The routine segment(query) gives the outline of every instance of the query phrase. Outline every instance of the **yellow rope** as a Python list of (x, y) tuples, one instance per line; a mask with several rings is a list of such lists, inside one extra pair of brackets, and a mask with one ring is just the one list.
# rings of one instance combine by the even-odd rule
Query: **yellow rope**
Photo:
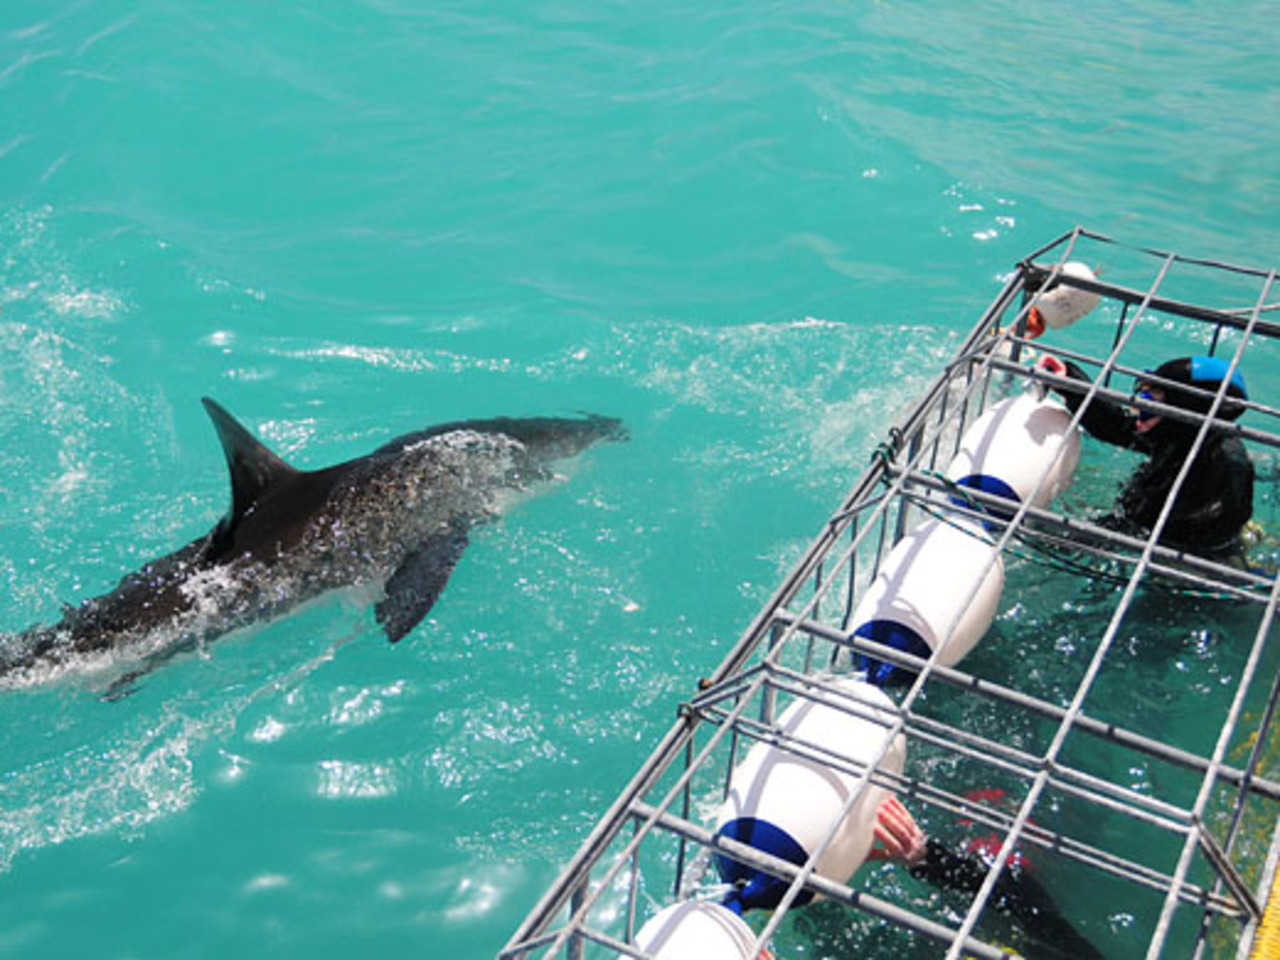
[(1255, 935), (1249, 956), (1251, 960), (1280, 960), (1280, 894), (1280, 873), (1273, 880), (1267, 904)]

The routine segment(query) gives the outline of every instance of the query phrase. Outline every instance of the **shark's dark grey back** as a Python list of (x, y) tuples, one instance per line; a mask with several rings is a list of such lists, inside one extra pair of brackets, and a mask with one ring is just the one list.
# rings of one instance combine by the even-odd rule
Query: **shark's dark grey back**
[(626, 440), (627, 432), (622, 420), (593, 414), (587, 414), (579, 418), (535, 417), (523, 418), (500, 417), (449, 422), (398, 437), (377, 449), (373, 455), (394, 453), (431, 438), (455, 432), (468, 431), (484, 434), (501, 434), (512, 437), (525, 446), (531, 456), (543, 462), (573, 455), (598, 442)]

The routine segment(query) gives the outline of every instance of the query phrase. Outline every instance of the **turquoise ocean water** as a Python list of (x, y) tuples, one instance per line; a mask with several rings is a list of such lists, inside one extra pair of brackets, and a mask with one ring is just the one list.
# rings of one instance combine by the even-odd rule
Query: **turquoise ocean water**
[[(0, 7), (0, 632), (24, 629), (209, 529), (228, 502), (221, 453), (198, 399), (211, 394), (298, 466), (324, 466), (431, 423), (474, 416), (603, 413), (625, 418), (633, 438), (565, 464), (565, 477), (479, 533), (428, 622), (391, 648), (358, 598), (328, 600), (169, 663), (122, 700), (106, 701), (93, 674), (0, 694), (0, 957), (487, 957), (498, 950), (662, 731), (696, 678), (712, 668), (860, 471), (891, 416), (919, 393), (1019, 257), (1077, 223), (1136, 242), (1267, 266), (1280, 261), (1280, 100), (1271, 63), (1280, 31), (1269, 3), (932, 3), (489, 3), (11, 0)], [(1122, 937), (1132, 910), (1075, 895), (1097, 938)], [(1207, 687), (1229, 666), (1193, 645), (1184, 659)], [(1253, 391), (1276, 401), (1280, 371), (1253, 370)]]

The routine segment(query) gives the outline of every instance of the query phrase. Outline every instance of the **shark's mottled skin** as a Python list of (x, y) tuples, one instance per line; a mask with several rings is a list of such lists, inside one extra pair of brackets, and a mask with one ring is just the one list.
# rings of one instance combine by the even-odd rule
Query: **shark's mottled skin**
[(625, 438), (622, 422), (607, 417), (494, 419), (444, 424), (398, 438), (365, 456), (315, 471), (296, 470), (270, 451), (214, 401), (204, 400), (226, 454), (233, 489), (231, 510), (208, 534), (126, 576), (113, 591), (68, 608), (59, 623), (0, 638), (0, 679), (96, 653), (133, 648), (152, 649), (210, 639), (251, 622), (273, 617), (331, 589), (384, 583), (384, 594), (375, 609), (377, 619), (393, 643), (408, 633), (430, 611), (467, 544), (469, 528), (493, 516), (501, 508), (501, 493), (547, 477), (546, 464), (575, 454), (597, 442)]

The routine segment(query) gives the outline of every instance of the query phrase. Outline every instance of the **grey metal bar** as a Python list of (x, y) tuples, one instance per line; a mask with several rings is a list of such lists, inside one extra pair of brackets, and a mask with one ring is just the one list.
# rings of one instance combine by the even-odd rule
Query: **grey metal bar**
[[(575, 934), (569, 941), (568, 955), (571, 960), (584, 960), (585, 946), (581, 934)], [(572, 912), (576, 913), (581, 909), (584, 898), (585, 881), (576, 887), (570, 901)]]

